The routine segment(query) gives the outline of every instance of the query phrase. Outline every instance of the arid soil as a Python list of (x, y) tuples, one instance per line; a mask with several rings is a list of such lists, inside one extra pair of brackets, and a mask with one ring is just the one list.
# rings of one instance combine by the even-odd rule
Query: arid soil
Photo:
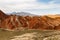
[(43, 31), (41, 32), (34, 32), (22, 34), (23, 35), (14, 36), (13, 39), (10, 40), (60, 40), (60, 31), (54, 31), (56, 32), (52, 31), (48, 32), (50, 31)]

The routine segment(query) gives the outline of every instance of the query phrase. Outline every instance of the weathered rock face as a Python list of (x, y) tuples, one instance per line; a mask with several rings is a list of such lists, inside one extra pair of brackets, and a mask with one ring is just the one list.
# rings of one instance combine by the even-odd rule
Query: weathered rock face
[(9, 15), (7, 15), (3, 12), (0, 10), (0, 20), (6, 19), (5, 18)]
[[(60, 17), (56, 17), (54, 18), (47, 16), (31, 16), (33, 17), (29, 16), (22, 16), (12, 15), (8, 15), (4, 14), (1, 10), (0, 12), (0, 16), (1, 22), (0, 23), (0, 27), (6, 29), (12, 29), (10, 30), (14, 29), (12, 30), (16, 29), (20, 30), (18, 29), (25, 29), (25, 28), (29, 29), (33, 29), (46, 30), (60, 30)], [(2, 20), (3, 20), (3, 21), (2, 22)]]
[(11, 15), (9, 17), (4, 20), (1, 24), (1, 28), (14, 30), (14, 29), (19, 30), (23, 28), (23, 29), (29, 26), (28, 25), (27, 23), (25, 18), (24, 20), (24, 17), (21, 16)]
[(0, 26), (1, 28), (1, 23), (5, 18), (7, 15), (3, 12), (0, 10)]

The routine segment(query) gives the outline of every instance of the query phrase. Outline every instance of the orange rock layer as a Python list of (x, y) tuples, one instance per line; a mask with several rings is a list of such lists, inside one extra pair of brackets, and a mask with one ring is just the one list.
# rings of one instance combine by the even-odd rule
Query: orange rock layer
[(0, 13), (0, 28), (13, 30), (18, 29), (16, 30), (27, 29), (25, 28), (29, 29), (33, 29), (46, 30), (60, 30), (60, 17), (56, 17), (56, 16), (53, 18), (49, 16), (22, 16), (12, 15), (8, 15), (4, 14), (1, 10)]

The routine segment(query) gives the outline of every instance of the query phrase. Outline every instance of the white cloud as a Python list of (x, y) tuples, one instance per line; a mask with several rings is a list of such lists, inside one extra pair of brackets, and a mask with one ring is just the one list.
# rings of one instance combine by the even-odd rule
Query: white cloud
[(6, 2), (4, 3), (16, 2), (32, 2), (37, 0), (0, 0), (0, 2), (4, 2), (2, 3)]
[(17, 10), (22, 9), (27, 9), (31, 7), (35, 6), (34, 3), (36, 0), (7, 0), (3, 1), (5, 0), (0, 0), (0, 9), (5, 10), (7, 11), (8, 9), (8, 11), (12, 9), (12, 11), (15, 9), (19, 9)]
[[(42, 11), (33, 11), (34, 8), (35, 9), (39, 9), (37, 10), (41, 9), (46, 10), (47, 9), (48, 10), (49, 9), (60, 8), (60, 4), (54, 4), (54, 1), (49, 2), (49, 4), (38, 3), (37, 0), (0, 0), (0, 9), (4, 11), (4, 12), (8, 12), (21, 11), (25, 11), (30, 12), (35, 14), (38, 13), (46, 13)], [(28, 10), (32, 10), (32, 11), (28, 11)], [(45, 12), (48, 13), (50, 12)]]

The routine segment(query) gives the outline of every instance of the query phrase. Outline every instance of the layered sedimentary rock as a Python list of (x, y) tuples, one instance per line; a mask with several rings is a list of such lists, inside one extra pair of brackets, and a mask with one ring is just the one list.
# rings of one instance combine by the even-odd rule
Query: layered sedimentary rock
[[(27, 29), (25, 28), (29, 29), (33, 29), (46, 30), (60, 30), (60, 17), (55, 17), (53, 18), (49, 16), (24, 16), (12, 15), (8, 15), (4, 14), (1, 10), (0, 13), (0, 20), (1, 20), (0, 24), (0, 28), (13, 30), (18, 29), (16, 30)], [(2, 20), (3, 20), (3, 21), (2, 22)]]
[(8, 14), (7, 16), (3, 11), (0, 10), (0, 20), (4, 20), (3, 19), (7, 18)]

